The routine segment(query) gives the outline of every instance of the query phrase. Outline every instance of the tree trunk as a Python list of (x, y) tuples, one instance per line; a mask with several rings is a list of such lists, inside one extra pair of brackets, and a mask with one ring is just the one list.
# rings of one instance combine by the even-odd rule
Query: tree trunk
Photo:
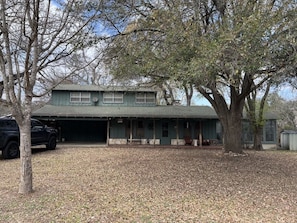
[(183, 85), (186, 96), (186, 98), (187, 106), (191, 106), (191, 100), (193, 96), (193, 85), (191, 84), (185, 84)]
[(242, 118), (240, 114), (242, 113), (233, 111), (233, 112), (229, 111), (224, 118), (220, 120), (223, 128), (223, 140), (224, 152), (227, 153), (231, 152), (236, 153), (243, 153), (242, 138)]
[(255, 130), (254, 132), (253, 139), (254, 140), (253, 145), (253, 149), (258, 150), (263, 150), (262, 140), (262, 136), (263, 132), (261, 131), (263, 131), (263, 127), (258, 126)]
[(21, 194), (27, 194), (33, 192), (33, 175), (32, 170), (31, 149), (31, 125), (30, 116), (27, 115), (24, 119), (21, 125), (19, 125), (20, 133), (20, 161), (21, 165), (19, 192)]

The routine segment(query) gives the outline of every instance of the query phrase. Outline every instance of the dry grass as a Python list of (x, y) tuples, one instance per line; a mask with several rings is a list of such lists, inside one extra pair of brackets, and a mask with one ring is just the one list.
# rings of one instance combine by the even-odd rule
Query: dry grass
[(35, 192), (28, 196), (22, 196), (18, 194), (19, 167), (19, 160), (0, 160), (0, 172), (1, 176), (0, 193), (0, 222), (148, 222), (275, 222), (297, 222), (297, 153), (280, 151), (271, 151), (259, 152), (249, 151), (247, 157), (233, 157), (223, 156), (219, 150), (211, 150), (162, 148), (59, 148), (55, 151), (44, 151), (33, 155), (34, 186)]

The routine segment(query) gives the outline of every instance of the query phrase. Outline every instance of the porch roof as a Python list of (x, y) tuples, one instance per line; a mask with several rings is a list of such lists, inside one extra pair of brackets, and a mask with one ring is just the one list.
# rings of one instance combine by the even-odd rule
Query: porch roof
[(62, 106), (46, 105), (32, 113), (34, 117), (49, 117), (53, 118), (57, 117), (66, 118), (113, 118), (111, 117), (120, 118), (160, 118), (195, 118), (216, 119), (218, 118), (213, 108), (209, 106), (162, 106), (140, 107), (101, 106)]

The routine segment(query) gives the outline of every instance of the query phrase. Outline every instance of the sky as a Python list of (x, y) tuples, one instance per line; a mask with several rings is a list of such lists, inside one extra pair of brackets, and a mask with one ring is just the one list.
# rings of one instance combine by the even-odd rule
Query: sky
[[(286, 100), (296, 100), (297, 98), (297, 90), (293, 90), (290, 86), (283, 86), (278, 92), (280, 96)], [(192, 105), (206, 105), (210, 106), (210, 103), (203, 97), (198, 95), (200, 94), (196, 93), (195, 93), (192, 99)], [(103, 33), (104, 33), (107, 31), (105, 27), (97, 23), (97, 27), (96, 31), (102, 34)], [(97, 54), (99, 52), (96, 52), (95, 47), (93, 51), (90, 47), (88, 50), (88, 55), (92, 57), (93, 56)], [(182, 101), (185, 101), (182, 99), (181, 97)], [(108, 35), (108, 33), (105, 34)], [(54, 0), (53, 2), (55, 2)]]
[[(297, 89), (293, 89), (293, 88), (287, 85), (287, 86), (282, 86), (278, 92), (279, 96), (288, 101), (292, 101), (297, 100)], [(207, 106), (211, 106), (207, 99), (203, 98), (202, 96), (198, 96), (198, 93), (195, 93), (192, 99), (192, 105), (197, 105), (201, 106), (205, 105)]]
[(287, 86), (284, 87), (283, 86), (279, 92), (278, 92), (280, 96), (286, 100), (297, 100), (297, 90), (292, 88), (293, 87)]

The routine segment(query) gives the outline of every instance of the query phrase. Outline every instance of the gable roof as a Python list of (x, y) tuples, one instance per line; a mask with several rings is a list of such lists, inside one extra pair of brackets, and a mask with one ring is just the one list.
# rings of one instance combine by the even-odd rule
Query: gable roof
[(46, 105), (32, 113), (34, 117), (65, 118), (126, 118), (195, 118), (214, 119), (218, 119), (217, 115), (213, 109), (209, 106), (162, 106), (140, 107), (132, 107), (110, 106), (62, 106)]
[(105, 86), (91, 85), (87, 85), (67, 84), (60, 84), (53, 89), (53, 91), (89, 91), (87, 92), (94, 91), (122, 91), (145, 92), (157, 92), (158, 90), (157, 88), (140, 86)]

